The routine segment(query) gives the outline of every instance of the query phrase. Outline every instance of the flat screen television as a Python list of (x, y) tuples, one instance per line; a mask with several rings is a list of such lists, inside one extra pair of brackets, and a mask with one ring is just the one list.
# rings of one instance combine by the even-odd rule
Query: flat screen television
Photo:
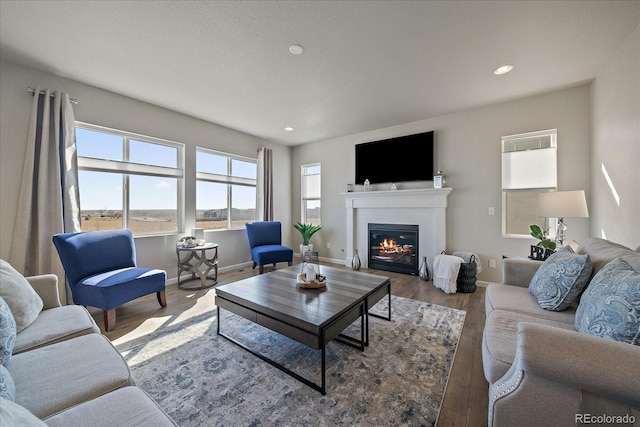
[(432, 181), (434, 173), (434, 131), (433, 131), (358, 144), (355, 147), (355, 183), (362, 185), (367, 178), (371, 184), (380, 183), (389, 183), (415, 181)]

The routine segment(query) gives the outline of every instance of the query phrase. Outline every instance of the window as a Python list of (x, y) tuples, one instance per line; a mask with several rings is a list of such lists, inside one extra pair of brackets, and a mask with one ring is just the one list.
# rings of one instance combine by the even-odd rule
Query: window
[(106, 230), (128, 228), (136, 235), (174, 233), (182, 229), (182, 216), (181, 205), (183, 178), (183, 154), (184, 148), (182, 144), (81, 123), (76, 123), (76, 134), (82, 231)]
[(256, 198), (257, 160), (214, 151), (202, 148), (197, 148), (196, 153), (196, 227), (210, 230), (221, 229), (244, 228), (245, 223), (255, 220)]
[(530, 237), (529, 225), (536, 224), (554, 229), (554, 224), (549, 224), (547, 218), (538, 217), (539, 199), (540, 193), (557, 189), (557, 131), (554, 129), (502, 137), (502, 190), (503, 194), (502, 207), (502, 231), (504, 237)]
[(321, 168), (320, 164), (311, 164), (307, 165), (302, 165), (301, 196), (302, 200), (301, 213), (301, 222), (317, 225), (321, 224)]

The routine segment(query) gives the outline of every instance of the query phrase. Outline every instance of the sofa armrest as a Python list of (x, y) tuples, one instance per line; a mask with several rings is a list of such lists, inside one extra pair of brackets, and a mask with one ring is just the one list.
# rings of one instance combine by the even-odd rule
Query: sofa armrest
[(528, 287), (535, 273), (542, 264), (540, 261), (530, 260), (531, 259), (505, 258), (502, 263), (502, 284), (523, 287)]
[(627, 408), (640, 408), (640, 394), (637, 389), (640, 382), (640, 347), (550, 326), (523, 322), (518, 324), (517, 348), (514, 362), (510, 370), (489, 389), (489, 425), (523, 425), (535, 420), (540, 426), (551, 422), (559, 425), (574, 424), (583, 404), (583, 394), (596, 395), (604, 402), (616, 402)]
[(46, 274), (42, 275), (25, 277), (30, 284), (43, 301), (43, 310), (61, 306), (62, 305), (60, 300), (58, 288), (58, 277), (54, 274)]

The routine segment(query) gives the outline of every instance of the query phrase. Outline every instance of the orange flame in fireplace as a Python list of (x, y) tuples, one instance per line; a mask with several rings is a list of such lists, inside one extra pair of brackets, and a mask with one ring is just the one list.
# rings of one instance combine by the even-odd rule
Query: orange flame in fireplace
[(385, 239), (379, 244), (380, 252), (387, 253), (387, 254), (394, 253), (411, 252), (411, 248), (403, 247), (399, 246), (393, 239)]

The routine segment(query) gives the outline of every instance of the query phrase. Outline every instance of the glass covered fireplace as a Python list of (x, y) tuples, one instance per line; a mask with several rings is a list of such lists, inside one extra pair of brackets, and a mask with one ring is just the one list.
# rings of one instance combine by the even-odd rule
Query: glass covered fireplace
[(415, 275), (418, 275), (418, 237), (419, 229), (418, 225), (394, 224), (382, 224), (368, 223), (369, 239), (368, 264), (369, 268)]

